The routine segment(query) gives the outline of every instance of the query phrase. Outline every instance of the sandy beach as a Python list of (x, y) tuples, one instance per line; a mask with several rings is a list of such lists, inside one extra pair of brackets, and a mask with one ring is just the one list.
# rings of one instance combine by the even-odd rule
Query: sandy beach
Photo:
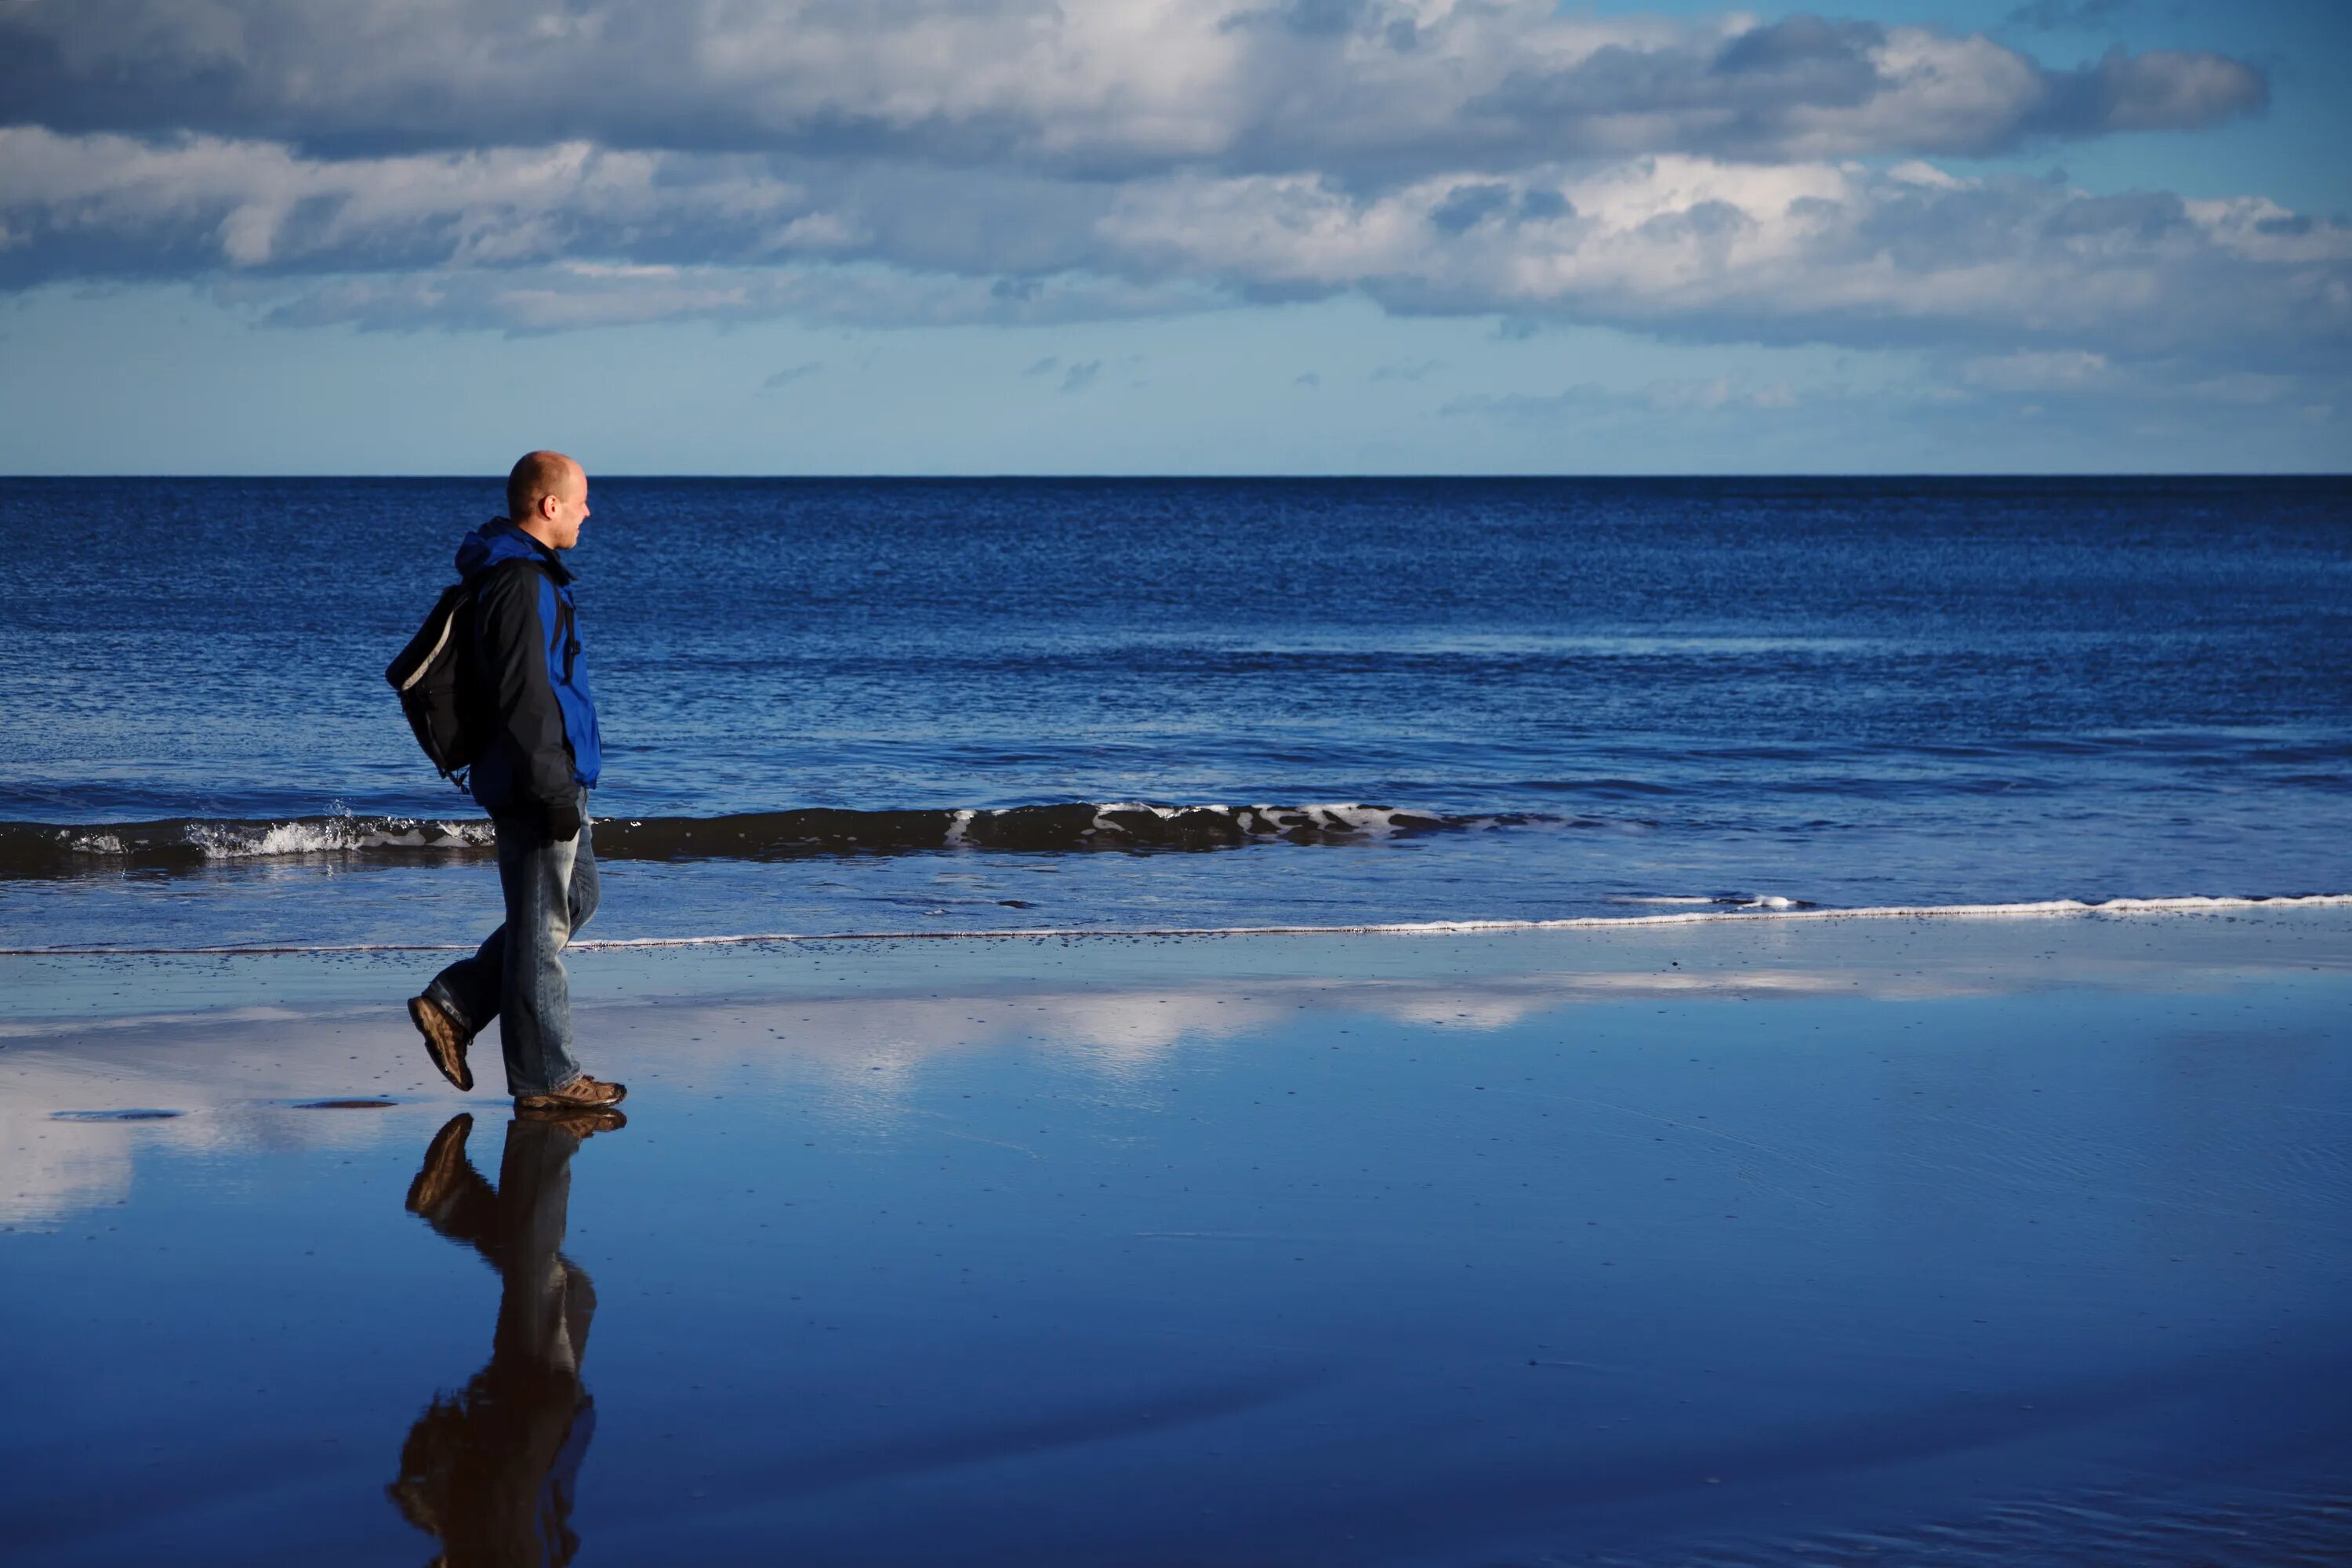
[[(430, 961), (413, 956), (8, 960), (0, 1048), (0, 1533), (13, 1563), (406, 1563), (534, 1518), (592, 1561), (908, 1563), (2332, 1562), (2352, 1542), (2342, 1320), (2351, 1301), (2351, 913), (2325, 910), (2180, 916), (1794, 921), (1449, 936), (902, 942), (579, 954), (580, 1036), (596, 1066), (631, 1083), (627, 1127), (558, 1146), (511, 1126), (495, 1083), (462, 1098), (430, 1075), (396, 1004)], [(486, 1416), (518, 1332), (489, 1242), (408, 1211), (425, 1164), (514, 1195), (526, 1156), (551, 1162), (539, 1263), (560, 1286), (563, 1397), (497, 1497), (434, 1491), (433, 1432)]]
[(898, 1), (0, 1), (0, 1568), (2352, 1568), (2352, 1), (1855, 0), (1832, 7), (1525, 0)]

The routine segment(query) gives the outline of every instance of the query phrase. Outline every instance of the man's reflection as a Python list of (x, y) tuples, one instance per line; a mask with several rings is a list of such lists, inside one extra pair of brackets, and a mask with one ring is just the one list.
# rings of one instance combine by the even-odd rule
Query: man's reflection
[(501, 1276), (502, 1289), (490, 1362), (456, 1395), (437, 1395), (414, 1426), (402, 1450), (399, 1478), (386, 1490), (408, 1521), (439, 1539), (443, 1551), (436, 1562), (451, 1565), (562, 1565), (572, 1561), (580, 1542), (569, 1526), (577, 1471), (593, 1428), (593, 1408), (581, 1380), (581, 1365), (596, 1300), (588, 1275), (559, 1251), (566, 1229), (570, 1161), (583, 1138), (626, 1125), (616, 1110), (576, 1110), (521, 1115), (509, 1124), (496, 1190), (472, 1167), (465, 1149), (474, 1119), (460, 1113), (434, 1136), (405, 1204), (446, 1238), (474, 1247)]

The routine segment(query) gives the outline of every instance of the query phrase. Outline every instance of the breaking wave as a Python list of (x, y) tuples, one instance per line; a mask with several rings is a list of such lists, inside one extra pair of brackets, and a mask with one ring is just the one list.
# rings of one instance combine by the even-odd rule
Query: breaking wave
[[(1556, 819), (1535, 814), (1463, 816), (1355, 804), (1305, 805), (1296, 806), (1076, 803), (987, 809), (858, 810), (815, 808), (702, 817), (600, 818), (593, 825), (597, 857), (614, 859), (784, 859), (824, 855), (906, 853), (964, 848), (1035, 852), (1151, 849), (1207, 850), (1260, 843), (1352, 844), (1426, 833), (1480, 830)], [(183, 818), (138, 823), (81, 826), (0, 822), (0, 879), (67, 878), (121, 869), (196, 870), (224, 863), (325, 856), (399, 862), (435, 858), (480, 858), (495, 850), (495, 831), (489, 821), (343, 815), (268, 820)]]

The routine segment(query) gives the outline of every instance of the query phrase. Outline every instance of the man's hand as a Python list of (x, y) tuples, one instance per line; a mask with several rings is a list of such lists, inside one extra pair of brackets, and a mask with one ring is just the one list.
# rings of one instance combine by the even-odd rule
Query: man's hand
[(549, 805), (544, 809), (544, 818), (549, 836), (552, 841), (562, 842), (575, 839), (582, 828), (582, 816), (579, 805), (575, 802)]

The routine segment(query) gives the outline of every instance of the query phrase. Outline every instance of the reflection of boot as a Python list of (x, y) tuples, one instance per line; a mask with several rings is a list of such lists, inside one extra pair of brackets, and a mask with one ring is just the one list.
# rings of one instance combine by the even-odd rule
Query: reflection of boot
[(617, 1110), (604, 1107), (574, 1106), (518, 1105), (518, 1120), (551, 1125), (571, 1132), (576, 1139), (583, 1140), (598, 1132), (616, 1131), (627, 1125), (625, 1115)]
[(581, 1542), (570, 1526), (578, 1472), (593, 1431), (593, 1406), (579, 1375), (596, 1305), (593, 1283), (561, 1250), (567, 1226), (570, 1163), (583, 1138), (625, 1124), (618, 1112), (600, 1108), (568, 1108), (551, 1113), (520, 1116), (508, 1126), (496, 1189), (469, 1163), (466, 1150), (472, 1117), (456, 1116), (434, 1136), (407, 1197), (407, 1205), (443, 1237), (475, 1249), (502, 1278), (490, 1362), (459, 1393), (436, 1394), (415, 1421), (401, 1451), (399, 1472), (385, 1492), (405, 1520), (438, 1540), (443, 1568), (561, 1568), (571, 1563)]
[(464, 1175), (471, 1173), (465, 1147), (474, 1121), (470, 1113), (460, 1113), (445, 1124), (429, 1144), (422, 1167), (408, 1189), (404, 1206), (411, 1213), (424, 1216), (445, 1206), (457, 1191)]
[(617, 1105), (626, 1095), (626, 1086), (596, 1079), (583, 1072), (561, 1089), (540, 1093), (518, 1095), (515, 1101), (518, 1110), (527, 1111), (554, 1109), (606, 1108)]

